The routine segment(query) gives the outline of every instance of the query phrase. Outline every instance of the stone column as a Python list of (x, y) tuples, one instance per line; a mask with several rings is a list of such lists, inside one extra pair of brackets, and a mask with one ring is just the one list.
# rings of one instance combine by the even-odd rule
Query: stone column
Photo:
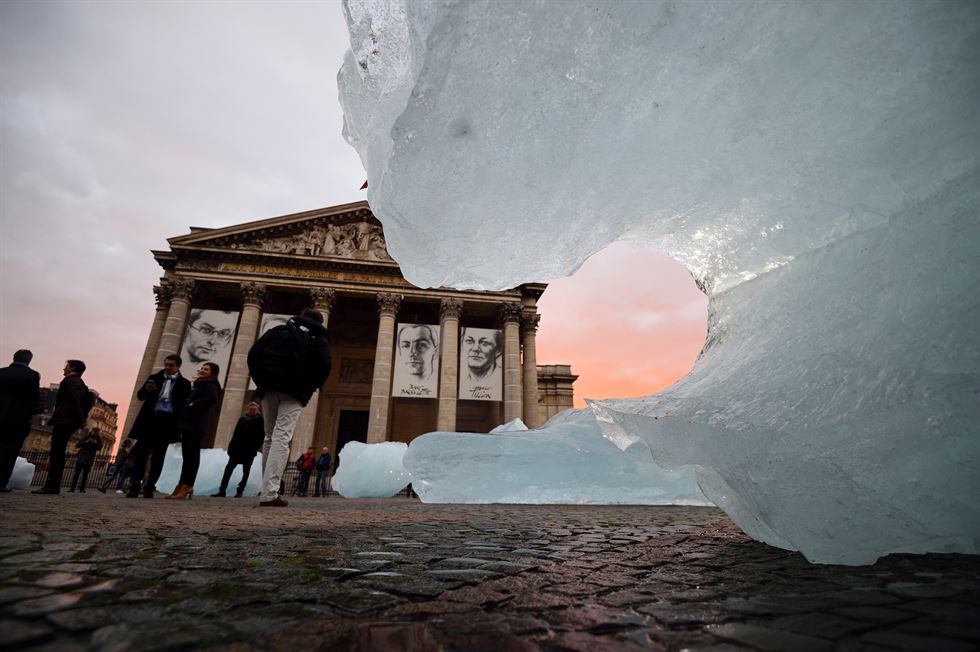
[(174, 278), (171, 282), (172, 295), (169, 309), (152, 368), (156, 370), (162, 368), (164, 360), (167, 356), (179, 353), (180, 344), (184, 333), (194, 287), (194, 279)]
[(503, 305), (500, 310), (500, 318), (503, 323), (504, 403), (504, 423), (508, 422), (516, 418), (523, 418), (519, 331), (519, 321), (521, 317), (522, 307), (520, 303), (509, 303)]
[(153, 288), (157, 306), (155, 316), (140, 365), (131, 396), (122, 433), (123, 439), (127, 436), (137, 415), (142, 403), (137, 397), (137, 393), (149, 375), (155, 371), (153, 365), (160, 342), (170, 305), (172, 290), (169, 279), (161, 279), (160, 285)]
[(261, 307), (266, 291), (266, 285), (247, 282), (241, 284), (243, 303), (242, 311), (227, 375), (223, 390), (223, 394), (213, 448), (227, 449), (237, 423), (242, 414), (242, 407), (245, 395), (248, 389), (249, 377), (247, 362), (247, 355), (257, 336), (260, 322)]
[[(294, 432), (290, 450), (291, 460), (294, 460), (312, 444), (315, 439), (315, 431), (320, 393), (324, 390), (322, 386), (318, 391), (313, 394), (310, 400), (299, 416)], [(335, 290), (328, 288), (310, 288), (312, 306), (322, 314), (324, 319), (323, 326), (327, 327), (331, 310), (335, 303), (336, 297)]]
[(376, 355), (374, 364), (367, 443), (378, 443), (386, 440), (387, 432), (388, 411), (390, 400), (393, 348), (394, 344), (395, 317), (402, 301), (401, 295), (380, 292), (377, 297), (380, 319), (377, 340)]
[(456, 427), (456, 417), (458, 390), (459, 348), (459, 321), (463, 305), (462, 300), (446, 298), (441, 300), (440, 310), (441, 328), (441, 336), (440, 340), (441, 352), (438, 414), (437, 421), (437, 430), (444, 432), (454, 432)]
[(523, 352), (523, 399), (524, 421), (529, 428), (535, 428), (543, 424), (539, 402), (536, 356), (536, 332), (540, 319), (540, 315), (530, 311), (523, 311), (521, 319), (521, 325)]

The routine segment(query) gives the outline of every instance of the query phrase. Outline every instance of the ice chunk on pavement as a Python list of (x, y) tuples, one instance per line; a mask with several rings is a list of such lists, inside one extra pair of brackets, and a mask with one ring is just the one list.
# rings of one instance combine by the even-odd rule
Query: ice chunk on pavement
[[(228, 460), (227, 452), (222, 448), (201, 449), (200, 467), (194, 486), (195, 496), (208, 496), (218, 491), (223, 473)], [(172, 492), (179, 481), (183, 458), (180, 444), (173, 444), (168, 447), (161, 476), (157, 484), (157, 490), (168, 494)], [(262, 456), (261, 452), (256, 455), (250, 468), (248, 481), (244, 491), (244, 496), (254, 496), (260, 491), (262, 482)], [(232, 473), (228, 488), (234, 493), (242, 475), (240, 464)]]
[(662, 465), (698, 464), (703, 488), (749, 533), (772, 544), (801, 550), (812, 560), (862, 564), (893, 550), (978, 552), (980, 442), (980, 348), (976, 326), (980, 317), (980, 212), (976, 99), (980, 94), (980, 4), (962, 1), (771, 3), (762, 2), (506, 3), (346, 0), (353, 47), (339, 77), (346, 133), (368, 170), (368, 199), (385, 228), (388, 247), (409, 280), (418, 285), (499, 289), (570, 273), (590, 254), (617, 238), (669, 252), (713, 289), (708, 347), (690, 378), (655, 397), (596, 405), (601, 427), (620, 447), (646, 441)]
[(16, 457), (15, 464), (12, 473), (8, 481), (7, 487), (11, 489), (24, 489), (29, 487), (33, 478), (36, 466), (22, 457)]
[(490, 431), (490, 434), (505, 432), (526, 431), (529, 429), (520, 418), (516, 418), (508, 422), (500, 425), (494, 428)]
[(648, 448), (642, 444), (621, 451), (604, 438), (590, 410), (573, 412), (575, 418), (553, 419), (539, 429), (498, 431), (494, 434), (452, 433), (440, 432), (428, 433), (412, 441), (403, 463), (412, 474), (413, 488), (423, 502), (442, 503), (613, 504), (674, 504), (705, 505), (710, 504), (699, 490), (692, 469), (664, 470), (653, 462)]
[(339, 453), (339, 461), (331, 486), (342, 496), (349, 498), (378, 498), (391, 497), (403, 489), (412, 481), (412, 476), (401, 463), (408, 447), (403, 442), (386, 442), (371, 444), (352, 441), (345, 445)]

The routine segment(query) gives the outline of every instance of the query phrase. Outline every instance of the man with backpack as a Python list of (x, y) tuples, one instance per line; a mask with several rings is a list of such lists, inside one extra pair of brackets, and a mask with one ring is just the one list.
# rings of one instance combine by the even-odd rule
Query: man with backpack
[(281, 479), (289, 460), (289, 449), (295, 426), (302, 410), (329, 375), (331, 368), (331, 356), (322, 314), (315, 309), (306, 309), (299, 315), (268, 331), (258, 339), (249, 352), (248, 361), (249, 372), (257, 387), (255, 396), (261, 399), (264, 417), (265, 435), (263, 446), (263, 483), (259, 506), (285, 506), (289, 503), (279, 495)]
[(55, 495), (59, 494), (64, 472), (66, 448), (69, 439), (84, 423), (94, 403), (95, 396), (80, 378), (86, 369), (85, 363), (80, 360), (67, 360), (63, 370), (64, 377), (59, 386), (55, 401), (55, 407), (49, 424), (52, 428), (48, 476), (44, 485), (31, 493)]

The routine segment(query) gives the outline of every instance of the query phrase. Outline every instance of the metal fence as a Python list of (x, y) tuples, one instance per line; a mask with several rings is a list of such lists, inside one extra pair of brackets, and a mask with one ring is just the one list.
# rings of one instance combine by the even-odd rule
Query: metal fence
[[(35, 465), (35, 471), (31, 482), (31, 486), (39, 487), (44, 485), (48, 477), (49, 461), (49, 451), (32, 451), (26, 457), (27, 461)], [(94, 489), (102, 485), (108, 475), (112, 459), (111, 455), (99, 455), (95, 459), (89, 473), (86, 487)], [(291, 460), (284, 472), (282, 482), (282, 492), (287, 495), (296, 495), (299, 491), (299, 471)], [(67, 453), (61, 488), (70, 488), (75, 471), (76, 463), (76, 456)], [(307, 492), (308, 495), (314, 495), (316, 476), (315, 470), (310, 476)], [(328, 495), (336, 495), (331, 487)], [(128, 478), (125, 485), (128, 489)], [(329, 479), (332, 480), (332, 471)]]

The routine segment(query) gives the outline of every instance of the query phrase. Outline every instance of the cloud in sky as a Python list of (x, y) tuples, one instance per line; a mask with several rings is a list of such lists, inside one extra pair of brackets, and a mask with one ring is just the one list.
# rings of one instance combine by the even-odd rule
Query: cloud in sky
[[(82, 358), (90, 365), (85, 379), (108, 400), (126, 408), (155, 309), (151, 289), (163, 273), (148, 251), (166, 248), (166, 238), (187, 233), (189, 226), (218, 227), (363, 199), (364, 171), (355, 153), (341, 138), (342, 119), (335, 79), (349, 41), (339, 2), (205, 3), (12, 2), (0, 3), (0, 178), (0, 357), (20, 347), (31, 348), (44, 383), (57, 382), (65, 358)], [(595, 269), (598, 292), (566, 279), (555, 283), (544, 296), (539, 361), (572, 362), (580, 375), (578, 397), (631, 395), (646, 384), (646, 393), (677, 373), (655, 368), (681, 368), (692, 355), (677, 343), (695, 320), (682, 318), (685, 302), (666, 299), (675, 283), (687, 283), (686, 272), (647, 269), (639, 262), (602, 263), (620, 244), (589, 261), (582, 270)], [(626, 365), (607, 352), (629, 330), (643, 350)], [(633, 319), (623, 309), (639, 299)], [(623, 273), (647, 274), (629, 280)]]

